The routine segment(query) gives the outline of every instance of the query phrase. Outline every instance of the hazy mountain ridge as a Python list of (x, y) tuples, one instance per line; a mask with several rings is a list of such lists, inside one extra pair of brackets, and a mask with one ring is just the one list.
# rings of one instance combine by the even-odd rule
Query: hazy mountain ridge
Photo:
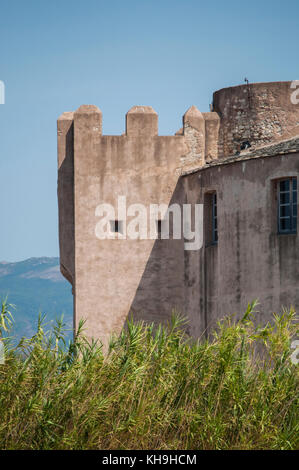
[(27, 260), (18, 262), (11, 263), (7, 262), (0, 262), (0, 278), (4, 276), (18, 276), (28, 278), (32, 278), (49, 279), (58, 282), (64, 282), (64, 279), (60, 272), (59, 262), (59, 258), (48, 258), (45, 257), (41, 258), (31, 258)]
[(42, 257), (40, 258), (31, 258), (23, 261), (10, 263), (4, 261), (0, 262), (0, 300), (8, 296), (8, 302), (14, 304), (17, 308), (12, 312), (15, 319), (14, 333), (18, 339), (22, 336), (30, 336), (35, 334), (38, 315), (39, 311), (47, 315), (47, 321), (51, 322), (64, 313), (64, 320), (68, 328), (72, 328), (72, 319), (73, 301), (71, 291), (71, 286), (63, 277), (60, 272), (59, 263), (59, 257), (52, 258)]

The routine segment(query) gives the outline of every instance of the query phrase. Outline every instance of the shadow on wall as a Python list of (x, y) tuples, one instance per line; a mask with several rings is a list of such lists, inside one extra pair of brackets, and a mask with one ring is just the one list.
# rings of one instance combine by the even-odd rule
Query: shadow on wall
[(73, 156), (74, 152), (73, 148), (74, 136), (74, 126), (73, 121), (61, 121), (60, 125), (65, 125), (70, 127), (66, 130), (65, 136), (60, 137), (64, 139), (63, 144), (64, 149), (63, 160), (58, 162), (59, 163), (58, 174), (58, 192), (59, 214), (59, 234), (60, 256), (60, 268), (63, 275), (71, 284), (73, 287), (73, 296), (74, 294), (74, 286), (73, 282), (75, 270), (74, 262), (75, 256), (74, 218), (74, 160)]
[[(163, 239), (159, 238), (155, 240), (134, 298), (130, 308), (130, 312), (123, 326), (125, 326), (127, 319), (132, 318), (136, 321), (143, 321), (147, 323), (165, 324), (170, 321), (174, 312), (187, 319), (186, 332), (195, 338), (201, 336), (206, 330), (205, 318), (200, 309), (200, 291), (199, 287), (200, 265), (200, 250), (194, 251), (184, 250), (184, 238), (178, 239), (173, 239), (172, 220), (172, 214), (170, 214), (170, 239)], [(183, 213), (182, 208), (183, 203), (187, 203), (183, 179), (179, 178), (168, 207), (177, 203), (181, 208), (181, 214)], [(191, 316), (189, 312), (197, 312)], [(190, 300), (193, 304), (191, 309)], [(183, 225), (181, 220), (181, 230)], [(191, 229), (194, 230), (194, 224)]]

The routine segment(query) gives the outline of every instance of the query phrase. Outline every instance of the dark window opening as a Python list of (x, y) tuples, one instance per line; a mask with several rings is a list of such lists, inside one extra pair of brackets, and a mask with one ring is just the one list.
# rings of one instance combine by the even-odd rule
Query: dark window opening
[(215, 245), (218, 243), (218, 219), (217, 198), (217, 194), (215, 191), (211, 191), (204, 194), (204, 213), (205, 235), (205, 242), (206, 246)]
[(277, 187), (278, 191), (277, 197), (278, 201), (278, 233), (284, 234), (297, 232), (297, 177), (292, 177), (278, 181)]
[(119, 220), (113, 220), (115, 221), (110, 221), (110, 223), (111, 231), (117, 233), (123, 233), (123, 222)]
[(217, 243), (218, 241), (218, 234), (217, 215), (217, 194), (216, 192), (212, 194), (212, 241), (213, 243)]
[(240, 151), (245, 150), (251, 147), (251, 145), (249, 141), (245, 141), (241, 143), (240, 150), (242, 150)]
[(158, 219), (160, 220), (157, 220), (157, 235), (159, 239), (161, 238), (162, 226), (162, 220)]

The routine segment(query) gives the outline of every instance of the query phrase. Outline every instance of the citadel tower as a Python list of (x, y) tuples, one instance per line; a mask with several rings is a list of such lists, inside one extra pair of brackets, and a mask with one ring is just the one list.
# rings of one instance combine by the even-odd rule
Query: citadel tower
[[(297, 180), (299, 176), (299, 104), (294, 102), (291, 82), (251, 84), (222, 89), (214, 93), (212, 111), (201, 113), (194, 105), (183, 115), (183, 127), (173, 136), (158, 136), (158, 116), (150, 106), (135, 106), (126, 114), (126, 133), (118, 136), (102, 135), (102, 113), (96, 106), (84, 105), (74, 112), (63, 113), (58, 120), (58, 181), (59, 227), (61, 271), (73, 286), (75, 329), (80, 318), (86, 318), (87, 335), (106, 341), (111, 333), (120, 331), (129, 314), (146, 321), (164, 322), (169, 319), (174, 308), (189, 318), (189, 334), (198, 337), (208, 330), (227, 312), (241, 314), (249, 301), (259, 298), (261, 322), (269, 320), (271, 313), (291, 304), (299, 308), (299, 259), (297, 227)], [(117, 208), (119, 196), (125, 196), (127, 205), (142, 204), (147, 207), (151, 204), (203, 204), (203, 244), (199, 250), (184, 250), (184, 239), (98, 239), (95, 234), (97, 222), (96, 207), (105, 203)], [(111, 231), (122, 232), (124, 214), (117, 214), (111, 226)]]

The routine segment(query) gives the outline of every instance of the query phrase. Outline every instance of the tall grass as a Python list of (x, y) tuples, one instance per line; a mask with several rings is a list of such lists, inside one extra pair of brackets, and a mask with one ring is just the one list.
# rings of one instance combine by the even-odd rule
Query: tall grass
[[(184, 335), (184, 321), (175, 316), (167, 328), (148, 326), (130, 321), (120, 336), (111, 339), (108, 354), (103, 354), (101, 345), (96, 342), (89, 343), (83, 336), (81, 323), (75, 341), (64, 347), (64, 328), (62, 320), (48, 333), (44, 318), (39, 317), (37, 332), (32, 338), (23, 340), (14, 348), (8, 338), (4, 339), (6, 351), (6, 363), (0, 366), (0, 449), (294, 449), (298, 447), (298, 368), (290, 359), (290, 343), (296, 332), (295, 315), (293, 309), (273, 318), (273, 324), (262, 327), (255, 325), (253, 311), (254, 305), (250, 305), (241, 322), (229, 317), (220, 322), (211, 340), (196, 342), (187, 341)], [(9, 319), (7, 303), (2, 309), (2, 317)], [(255, 353), (263, 348), (262, 356)]]

